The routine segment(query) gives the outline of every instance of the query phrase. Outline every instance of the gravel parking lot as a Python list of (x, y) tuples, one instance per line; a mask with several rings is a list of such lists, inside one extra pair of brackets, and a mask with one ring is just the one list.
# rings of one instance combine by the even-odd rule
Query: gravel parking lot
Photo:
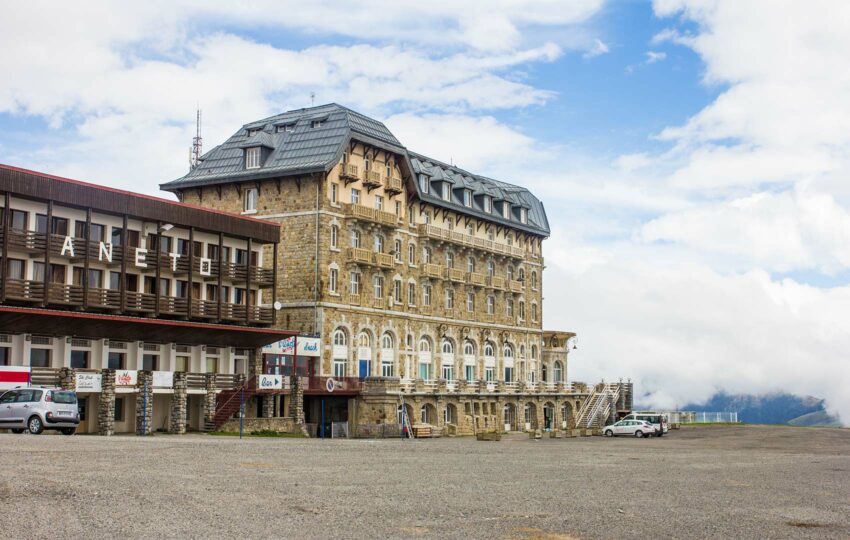
[(0, 435), (0, 509), (0, 530), (5, 538), (64, 537), (365, 537), (543, 538), (698, 537), (850, 537), (850, 430), (756, 426), (685, 428), (660, 439), (602, 438), (533, 441), (515, 436), (498, 442), (478, 442), (472, 439), (392, 440), (352, 440), (244, 439), (197, 435), (185, 436), (125, 437)]

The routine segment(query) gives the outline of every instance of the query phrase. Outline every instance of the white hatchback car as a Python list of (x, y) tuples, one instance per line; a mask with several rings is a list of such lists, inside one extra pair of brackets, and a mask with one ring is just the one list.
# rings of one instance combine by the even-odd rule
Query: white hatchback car
[(605, 436), (612, 437), (618, 435), (627, 435), (640, 438), (652, 436), (655, 432), (654, 427), (645, 421), (626, 419), (605, 427), (603, 432)]

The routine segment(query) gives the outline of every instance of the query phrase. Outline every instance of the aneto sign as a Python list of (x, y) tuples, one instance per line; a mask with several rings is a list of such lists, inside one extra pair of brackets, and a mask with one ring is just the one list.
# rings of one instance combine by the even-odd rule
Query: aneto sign
[[(105, 261), (109, 263), (113, 262), (114, 252), (114, 245), (110, 242), (99, 241), (98, 259), (101, 263)], [(134, 249), (133, 263), (136, 268), (147, 268), (147, 254), (149, 250), (145, 248), (135, 247)], [(76, 257), (73, 236), (65, 236), (60, 254), (62, 256)], [(212, 272), (212, 260), (208, 258), (199, 257), (199, 274), (203, 276), (211, 276)], [(171, 267), (172, 271), (177, 271), (178, 267), (178, 262), (183, 255), (176, 253), (167, 253), (171, 260)]]
[(136, 385), (137, 381), (137, 370), (117, 370), (115, 376), (115, 386), (132, 386)]

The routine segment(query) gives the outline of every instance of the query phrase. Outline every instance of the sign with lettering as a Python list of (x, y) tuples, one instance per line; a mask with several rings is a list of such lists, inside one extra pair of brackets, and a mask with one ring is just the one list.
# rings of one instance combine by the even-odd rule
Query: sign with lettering
[(102, 376), (100, 373), (88, 372), (76, 372), (75, 377), (75, 390), (78, 392), (100, 392), (102, 389)]
[(264, 352), (269, 354), (288, 355), (295, 355), (297, 349), (297, 356), (317, 357), (321, 355), (321, 341), (319, 338), (305, 337), (295, 337), (293, 336), (268, 345), (264, 346)]
[(115, 381), (115, 386), (135, 386), (137, 382), (137, 370), (116, 370)]
[[(114, 250), (114, 245), (110, 242), (99, 241), (98, 246), (98, 261), (113, 262)], [(148, 268), (147, 257), (148, 250), (144, 248), (135, 247), (132, 260), (134, 265), (139, 268)], [(71, 236), (65, 236), (60, 253), (61, 256), (65, 256), (76, 257), (74, 245), (74, 238)], [(210, 276), (212, 273), (212, 263), (211, 259), (205, 258), (199, 258), (199, 274), (205, 276)], [(171, 259), (171, 263), (172, 271), (176, 271), (181, 254), (177, 253), (169, 253), (167, 254)]]
[(297, 340), (297, 356), (311, 356), (316, 357), (320, 356), (320, 345), (321, 341), (317, 338), (299, 337)]
[(152, 379), (153, 387), (164, 388), (173, 388), (173, 372), (169, 371), (152, 371)]
[(267, 390), (282, 389), (283, 385), (283, 376), (278, 375), (263, 374), (259, 376), (258, 383), (258, 389), (263, 390)]

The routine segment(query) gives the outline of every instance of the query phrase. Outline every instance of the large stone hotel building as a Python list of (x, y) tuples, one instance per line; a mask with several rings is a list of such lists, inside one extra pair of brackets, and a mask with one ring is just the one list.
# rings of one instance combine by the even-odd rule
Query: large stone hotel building
[[(274, 260), (278, 275), (273, 296), (280, 304), (276, 326), (319, 338), (317, 355), (296, 361), (272, 347), (249, 375), (298, 373), (306, 383), (291, 394), (259, 396), (258, 415), (272, 417), (288, 415), (295, 392), (303, 403), (307, 426), (320, 424), (334, 430), (340, 424), (361, 434), (398, 424), (406, 415), (413, 424), (429, 424), (446, 433), (469, 434), (479, 430), (556, 430), (589, 424), (630, 408), (631, 385), (586, 385), (568, 382), (568, 356), (575, 334), (561, 330), (542, 329), (543, 269), (542, 242), (550, 233), (543, 204), (526, 189), (464, 170), (409, 150), (381, 123), (337, 104), (292, 111), (246, 124), (227, 140), (206, 153), (185, 177), (161, 185), (185, 203), (231, 212), (280, 225), (280, 241), (276, 256), (267, 245), (262, 260)], [(208, 302), (208, 289), (199, 289), (198, 300)]]

